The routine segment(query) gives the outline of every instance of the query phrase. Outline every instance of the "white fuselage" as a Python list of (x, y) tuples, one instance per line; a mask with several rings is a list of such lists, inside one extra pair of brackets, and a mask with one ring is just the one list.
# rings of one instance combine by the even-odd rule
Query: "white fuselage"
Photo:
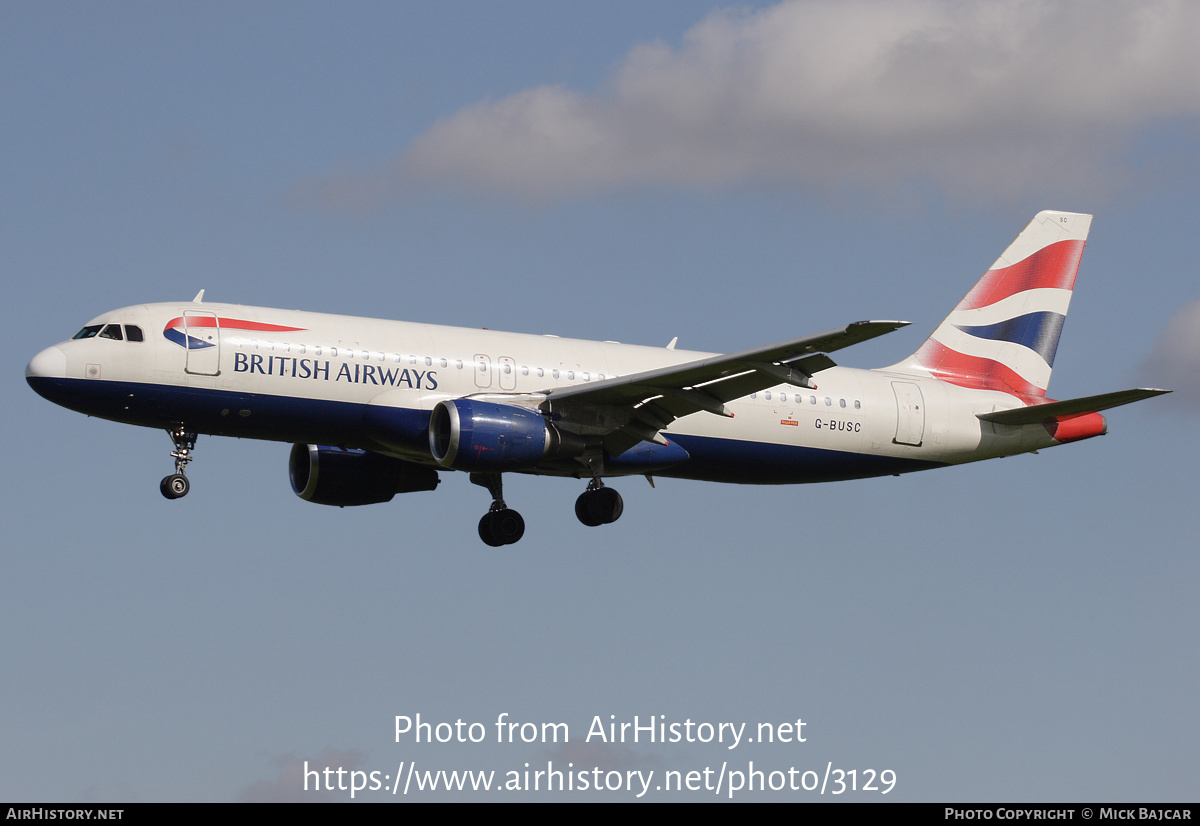
[[(141, 342), (93, 336), (67, 341), (38, 355), (29, 365), (30, 384), (57, 403), (94, 415), (135, 424), (168, 428), (180, 423), (197, 432), (366, 449), (432, 465), (426, 432), (430, 412), (442, 400), (472, 396), (534, 408), (547, 391), (699, 360), (709, 354), (690, 351), (232, 305), (183, 302), (134, 306), (106, 313), (88, 325), (135, 325), (145, 333)], [(1021, 406), (1009, 393), (962, 388), (910, 369), (865, 370), (834, 367), (814, 375), (815, 389), (782, 384), (726, 404), (731, 417), (699, 412), (673, 421), (662, 435), (687, 449), (689, 461), (655, 471), (663, 475), (747, 483), (789, 483), (882, 475), (1024, 452), (1057, 443), (1042, 426), (998, 427), (979, 420), (975, 415)], [(558, 464), (528, 471), (581, 475)], [(240, 327), (204, 326), (216, 317), (238, 320)], [(643, 471), (614, 462), (604, 475)]]

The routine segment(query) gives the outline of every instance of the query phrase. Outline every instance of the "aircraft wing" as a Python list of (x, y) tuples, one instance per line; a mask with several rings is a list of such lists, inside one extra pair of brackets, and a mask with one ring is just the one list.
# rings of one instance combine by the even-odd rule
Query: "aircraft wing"
[(836, 364), (825, 354), (887, 333), (909, 324), (902, 321), (859, 321), (835, 330), (765, 346), (605, 380), (545, 391), (546, 403), (558, 421), (584, 435), (602, 435), (609, 452), (615, 455), (643, 440), (665, 443), (657, 433), (678, 418), (702, 411), (732, 417), (724, 403), (783, 383), (813, 389), (811, 378), (816, 373)]

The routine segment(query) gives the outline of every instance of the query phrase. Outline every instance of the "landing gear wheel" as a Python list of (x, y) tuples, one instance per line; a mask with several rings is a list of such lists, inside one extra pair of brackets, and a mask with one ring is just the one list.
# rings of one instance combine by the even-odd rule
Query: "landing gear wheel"
[(507, 507), (503, 499), (501, 474), (493, 472), (470, 473), (470, 481), (487, 489), (494, 499), (489, 510), (481, 519), (478, 526), (478, 533), (483, 542), (492, 547), (514, 544), (522, 538), (525, 528), (524, 520), (518, 512)]
[(580, 522), (586, 526), (593, 527), (599, 526), (601, 522), (593, 516), (591, 505), (593, 491), (586, 491), (578, 497), (575, 504), (575, 513)]
[(478, 526), (478, 532), (481, 539), (484, 543), (492, 547), (500, 547), (503, 543), (495, 534), (493, 530), (493, 513), (489, 512), (482, 517)]
[(517, 511), (508, 508), (504, 508), (488, 512), (480, 519), (478, 530), (480, 538), (489, 546), (496, 547), (515, 543), (521, 539), (525, 529), (524, 520)]
[(169, 476), (163, 478), (160, 484), (160, 491), (164, 497), (171, 500), (180, 498), (186, 495), (190, 489), (190, 484), (186, 476), (180, 473)]
[(617, 521), (623, 513), (623, 500), (618, 491), (611, 488), (602, 488), (594, 493), (596, 506), (601, 513), (601, 524), (609, 524)]
[(493, 533), (500, 538), (503, 544), (513, 544), (520, 540), (523, 536), (525, 528), (524, 520), (518, 512), (512, 509), (506, 508), (493, 514)]
[(585, 525), (592, 527), (615, 522), (623, 514), (623, 499), (616, 490), (605, 487), (596, 487), (586, 491), (578, 497), (575, 507), (577, 518)]
[(183, 424), (178, 424), (167, 430), (175, 449), (170, 455), (175, 459), (175, 474), (164, 478), (160, 483), (160, 491), (165, 498), (173, 500), (184, 496), (190, 491), (190, 484), (184, 473), (187, 464), (191, 462), (197, 436), (195, 432), (188, 430)]

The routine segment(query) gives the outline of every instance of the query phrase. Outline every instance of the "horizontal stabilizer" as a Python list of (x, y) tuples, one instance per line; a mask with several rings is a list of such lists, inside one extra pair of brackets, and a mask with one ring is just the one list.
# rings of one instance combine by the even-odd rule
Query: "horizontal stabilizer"
[(1170, 392), (1169, 390), (1146, 388), (1136, 388), (1127, 390), (994, 412), (976, 414), (980, 420), (1005, 425), (1023, 425), (1036, 424), (1058, 418), (1094, 413)]

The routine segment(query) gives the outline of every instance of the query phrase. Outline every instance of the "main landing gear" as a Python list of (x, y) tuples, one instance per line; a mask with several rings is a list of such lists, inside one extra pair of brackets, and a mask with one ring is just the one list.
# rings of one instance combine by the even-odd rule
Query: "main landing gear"
[(175, 460), (175, 474), (163, 478), (160, 484), (160, 490), (163, 496), (168, 499), (177, 499), (186, 495), (190, 489), (190, 484), (185, 474), (186, 465), (193, 460), (191, 454), (195, 447), (197, 434), (179, 425), (167, 431), (175, 446), (175, 450), (170, 454)]
[(575, 506), (575, 513), (580, 522), (587, 526), (593, 527), (614, 522), (623, 514), (623, 499), (616, 490), (604, 486), (598, 477), (591, 480), (586, 491), (577, 498)]
[(515, 543), (521, 539), (525, 529), (524, 520), (518, 512), (507, 507), (503, 500), (502, 491), (502, 479), (500, 473), (472, 473), (469, 478), (472, 483), (485, 487), (493, 497), (493, 502), (488, 512), (480, 520), (478, 530), (480, 538), (489, 546), (496, 547)]
[[(480, 519), (478, 531), (480, 537), (488, 546), (497, 547), (516, 543), (522, 538), (525, 528), (524, 521), (520, 514), (506, 505), (503, 499), (501, 473), (470, 473), (471, 482), (486, 488), (492, 495), (493, 501), (488, 512)], [(589, 482), (587, 490), (576, 500), (575, 511), (578, 518), (584, 525), (593, 527), (614, 522), (623, 514), (623, 499), (617, 491), (604, 486), (600, 478), (596, 477)]]

